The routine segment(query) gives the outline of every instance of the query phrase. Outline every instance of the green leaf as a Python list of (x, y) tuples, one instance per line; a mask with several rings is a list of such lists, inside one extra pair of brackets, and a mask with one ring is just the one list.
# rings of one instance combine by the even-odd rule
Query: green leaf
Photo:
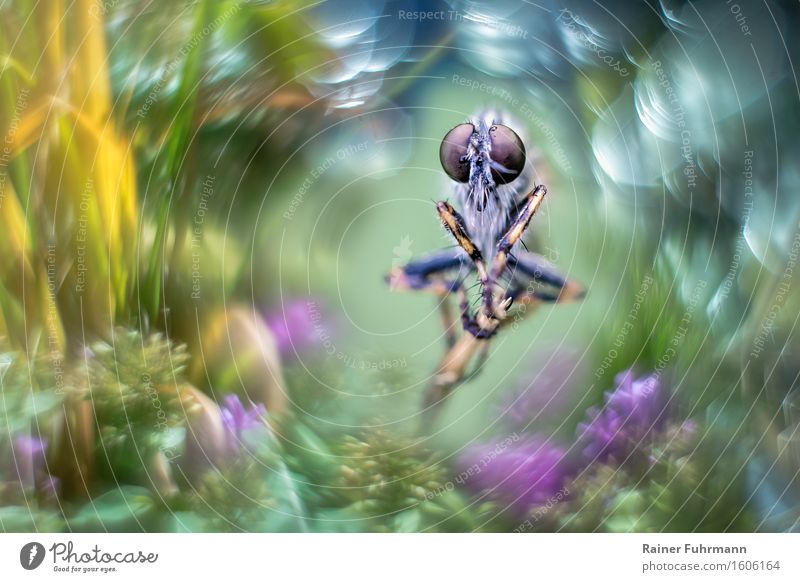
[(0, 400), (0, 434), (6, 435), (29, 430), (33, 419), (37, 416), (50, 412), (59, 406), (62, 400), (60, 396), (50, 391), (30, 392), (24, 394), (4, 393), (4, 400)]
[(59, 406), (62, 400), (61, 396), (51, 391), (43, 391), (41, 392), (31, 392), (23, 402), (19, 414), (24, 415), (28, 421), (37, 416), (51, 411)]
[(60, 514), (52, 511), (42, 511), (20, 506), (10, 506), (6, 507), (0, 507), (0, 529), (6, 533), (15, 532), (61, 532), (64, 528), (64, 523)]
[(83, 532), (134, 532), (144, 530), (146, 521), (154, 507), (154, 501), (149, 490), (140, 487), (124, 486), (101, 495), (88, 503), (73, 517), (68, 521), (72, 530)]
[(167, 191), (163, 197), (158, 211), (156, 237), (150, 255), (145, 290), (147, 292), (151, 318), (158, 321), (162, 288), (162, 279), (164, 268), (163, 248), (168, 226), (170, 203), (181, 195), (183, 165), (190, 152), (192, 136), (192, 130), (198, 91), (200, 86), (201, 58), (208, 39), (205, 30), (215, 14), (214, 5), (207, 0), (200, 0), (196, 5), (195, 18), (188, 53), (182, 63), (179, 88), (176, 98), (177, 110), (173, 112), (173, 120), (166, 147), (166, 168), (168, 179)]
[(415, 509), (411, 509), (400, 513), (393, 518), (393, 531), (401, 533), (411, 533), (419, 531), (422, 521), (419, 510)]
[(160, 529), (170, 533), (200, 533), (214, 530), (209, 525), (208, 521), (196, 513), (189, 511), (180, 511), (167, 514)]

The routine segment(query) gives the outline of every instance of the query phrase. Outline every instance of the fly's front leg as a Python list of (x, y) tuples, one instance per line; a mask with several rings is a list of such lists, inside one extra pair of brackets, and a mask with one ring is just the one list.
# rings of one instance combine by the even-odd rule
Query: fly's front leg
[(444, 226), (453, 236), (458, 244), (467, 254), (473, 262), (483, 289), (483, 295), (484, 307), (487, 313), (492, 313), (494, 309), (493, 279), (489, 274), (482, 253), (472, 240), (467, 231), (465, 223), (460, 214), (448, 202), (442, 201), (437, 204), (437, 210)]
[(527, 200), (522, 206), (517, 216), (507, 232), (499, 241), (497, 251), (492, 267), (492, 276), (496, 279), (502, 275), (506, 268), (510, 251), (521, 239), (531, 220), (543, 201), (547, 191), (544, 185), (539, 185), (527, 196)]
[(441, 220), (447, 231), (451, 233), (459, 245), (466, 253), (473, 262), (477, 271), (478, 275), (482, 282), (486, 280), (487, 276), (487, 269), (481, 251), (473, 241), (467, 231), (463, 217), (456, 211), (452, 205), (445, 201), (441, 201), (437, 203), (437, 210)]
[[(507, 268), (511, 250), (521, 239), (535, 213), (543, 201), (547, 191), (544, 185), (538, 185), (527, 196), (516, 217), (505, 234), (498, 243), (497, 250), (489, 277), (492, 281), (498, 281)], [(497, 321), (503, 321), (507, 315), (507, 310), (511, 305), (513, 297), (507, 295), (499, 305), (492, 305), (492, 309), (486, 311), (489, 317)]]

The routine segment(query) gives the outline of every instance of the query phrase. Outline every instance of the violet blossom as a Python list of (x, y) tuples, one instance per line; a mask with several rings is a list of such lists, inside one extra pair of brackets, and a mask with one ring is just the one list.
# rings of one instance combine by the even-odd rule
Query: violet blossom
[(47, 440), (41, 438), (25, 435), (18, 435), (12, 439), (11, 447), (12, 451), (10, 462), (10, 473), (15, 476), (20, 486), (23, 491), (35, 491), (44, 501), (51, 501), (55, 499), (60, 488), (58, 479), (48, 474), (46, 468), (45, 456), (48, 446)]
[(266, 313), (264, 317), (266, 323), (274, 335), (279, 352), (284, 356), (307, 348), (319, 341), (320, 333), (324, 333), (325, 330), (320, 331), (322, 324), (319, 303), (312, 298), (295, 298), (288, 301), (278, 309)]
[(514, 513), (520, 515), (526, 514), (530, 508), (547, 503), (563, 490), (572, 473), (572, 464), (566, 459), (566, 450), (537, 435), (508, 439), (472, 446), (461, 456), (459, 464), (460, 473), (454, 480), (476, 490), (483, 490), (492, 498)]
[(584, 444), (583, 455), (591, 461), (605, 461), (611, 458), (622, 463), (633, 453), (647, 443), (664, 428), (666, 417), (666, 405), (660, 376), (654, 374), (637, 378), (630, 369), (617, 375), (615, 379), (616, 387), (605, 394), (605, 405), (601, 408), (594, 407), (587, 412), (587, 420), (578, 426), (578, 439)]
[(221, 406), (196, 389), (192, 389), (192, 396), (195, 402), (187, 416), (187, 427), (183, 465), (188, 477), (193, 480), (201, 477), (212, 468), (223, 469), (238, 460), (242, 454), (244, 433), (249, 430), (264, 426), (262, 418), (266, 413), (264, 404), (253, 404), (246, 408), (237, 395), (230, 394), (225, 397)]
[(23, 487), (29, 489), (35, 487), (38, 474), (43, 468), (44, 460), (44, 456), (47, 449), (47, 444), (45, 440), (38, 438), (25, 435), (13, 438), (13, 462), (15, 466), (17, 478)]
[(263, 418), (266, 413), (266, 407), (262, 404), (251, 404), (250, 408), (245, 407), (237, 395), (231, 394), (225, 397), (224, 404), (221, 408), (222, 419), (225, 430), (225, 439), (227, 452), (232, 455), (238, 456), (242, 448), (242, 438), (245, 431), (263, 426)]

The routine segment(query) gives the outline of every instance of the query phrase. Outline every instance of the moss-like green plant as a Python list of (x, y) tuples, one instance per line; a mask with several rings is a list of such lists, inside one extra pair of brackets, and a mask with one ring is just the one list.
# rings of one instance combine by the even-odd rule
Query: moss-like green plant
[(77, 374), (80, 393), (91, 403), (99, 433), (96, 444), (97, 454), (102, 463), (115, 478), (140, 474), (149, 457), (163, 446), (172, 429), (181, 425), (185, 417), (179, 395), (188, 356), (185, 347), (173, 343), (160, 334), (144, 336), (139, 332), (117, 328), (111, 343), (97, 342), (86, 353), (86, 360)]

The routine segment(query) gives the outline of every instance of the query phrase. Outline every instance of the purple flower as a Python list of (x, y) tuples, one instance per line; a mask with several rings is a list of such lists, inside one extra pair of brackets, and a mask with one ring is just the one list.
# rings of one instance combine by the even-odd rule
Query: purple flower
[(246, 431), (257, 427), (264, 426), (262, 418), (267, 412), (263, 404), (254, 404), (247, 408), (242, 403), (238, 396), (232, 394), (225, 397), (224, 403), (221, 407), (207, 396), (196, 389), (192, 388), (187, 397), (188, 406), (187, 427), (183, 465), (184, 469), (191, 480), (197, 479), (214, 467), (221, 470), (239, 459), (243, 448), (243, 436)]
[(521, 438), (516, 434), (503, 440), (472, 446), (459, 459), (460, 474), (455, 478), (456, 483), (462, 483), (475, 490), (482, 490), (515, 514), (524, 515), (533, 506), (544, 504), (553, 499), (561, 492), (572, 472), (572, 466), (565, 457), (566, 451), (559, 446), (548, 443), (546, 439), (534, 435)]
[(247, 430), (263, 426), (263, 418), (267, 411), (263, 404), (252, 404), (247, 410), (237, 395), (231, 394), (225, 397), (221, 412), (225, 435), (226, 449), (229, 454), (238, 456), (242, 448), (242, 434)]
[(44, 472), (44, 456), (47, 449), (47, 444), (45, 440), (38, 438), (25, 435), (23, 436), (18, 436), (13, 439), (13, 463), (15, 468), (15, 472), (19, 481), (23, 488), (30, 489), (34, 488), (37, 484), (39, 475)]
[(592, 408), (587, 413), (587, 420), (578, 426), (578, 437), (584, 444), (584, 456), (592, 461), (603, 461), (612, 458), (619, 462), (625, 461), (632, 453), (651, 441), (654, 435), (662, 430), (666, 419), (664, 395), (660, 377), (654, 374), (636, 379), (631, 369), (616, 375), (616, 388), (605, 395), (606, 404), (602, 409)]
[(60, 486), (60, 480), (47, 473), (45, 457), (48, 446), (46, 439), (25, 435), (17, 435), (12, 438), (10, 454), (0, 466), (0, 472), (4, 471), (13, 477), (12, 485), (18, 488), (23, 495), (35, 494), (42, 502), (51, 503), (56, 501)]
[(279, 309), (269, 312), (265, 316), (265, 321), (275, 337), (277, 347), (282, 355), (287, 355), (305, 349), (319, 341), (320, 334), (328, 333), (322, 321), (319, 302), (311, 298), (298, 298), (290, 300)]

